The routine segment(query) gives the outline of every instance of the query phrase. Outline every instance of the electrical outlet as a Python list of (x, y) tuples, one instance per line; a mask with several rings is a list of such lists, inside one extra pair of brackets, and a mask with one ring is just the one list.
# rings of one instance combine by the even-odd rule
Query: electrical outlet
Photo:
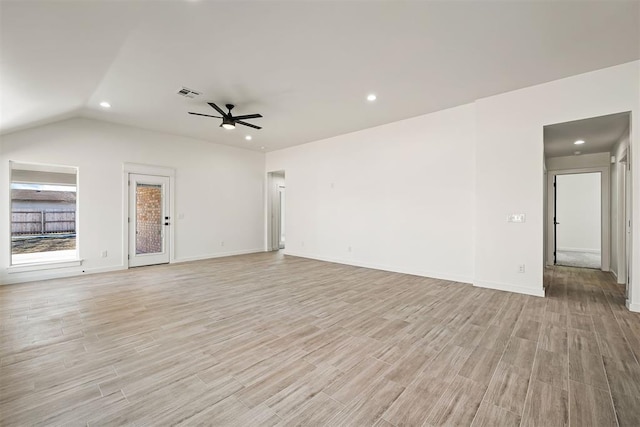
[(352, 252), (352, 247), (350, 246), (348, 246), (348, 252)]
[(109, 255), (108, 254), (107, 250), (103, 250), (101, 253), (101, 257), (105, 258)]
[(305, 246), (305, 242), (303, 241), (301, 241), (301, 247), (304, 247)]
[(520, 273), (525, 273), (525, 264), (521, 264), (520, 266), (519, 264), (518, 271)]
[(224, 247), (225, 246), (225, 242), (223, 241), (221, 241), (221, 246)]

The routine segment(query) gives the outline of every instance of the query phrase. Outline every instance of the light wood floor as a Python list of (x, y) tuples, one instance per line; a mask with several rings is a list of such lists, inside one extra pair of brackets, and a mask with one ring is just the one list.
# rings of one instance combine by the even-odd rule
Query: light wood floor
[(468, 285), (265, 253), (183, 264), (140, 268), (121, 272), (0, 287), (0, 425), (122, 425), (369, 425), (580, 426), (640, 426), (640, 316), (624, 310), (622, 293), (607, 273), (559, 267), (547, 272), (548, 297), (544, 299), (472, 287)]

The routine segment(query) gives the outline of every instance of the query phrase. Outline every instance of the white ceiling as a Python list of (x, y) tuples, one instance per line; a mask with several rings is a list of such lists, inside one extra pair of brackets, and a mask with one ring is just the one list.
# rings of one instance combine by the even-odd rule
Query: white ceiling
[[(630, 112), (620, 113), (580, 120), (546, 126), (544, 128), (544, 148), (545, 158), (574, 155), (577, 150), (582, 154), (610, 152), (617, 141), (624, 135), (628, 134), (630, 127)], [(584, 140), (585, 144), (577, 145), (573, 143), (578, 140)]]
[[(456, 1), (452, 2), (404, 1), (142, 1), (46, 1), (1, 1), (0, 6), (0, 132), (4, 133), (73, 116), (83, 116), (198, 138), (224, 144), (268, 151), (363, 129), (467, 103), (487, 96), (638, 59), (640, 55), (640, 1), (575, 2), (571, 1)], [(261, 131), (240, 127), (228, 132), (218, 127), (220, 120), (188, 115), (187, 111), (216, 114), (205, 102), (235, 103), (235, 114), (262, 113), (264, 118), (250, 121), (264, 127)], [(182, 85), (204, 93), (194, 100), (175, 95)], [(379, 96), (374, 104), (364, 99), (371, 91)], [(114, 106), (108, 111), (97, 106), (104, 99)], [(246, 134), (254, 135), (252, 142), (244, 139)]]

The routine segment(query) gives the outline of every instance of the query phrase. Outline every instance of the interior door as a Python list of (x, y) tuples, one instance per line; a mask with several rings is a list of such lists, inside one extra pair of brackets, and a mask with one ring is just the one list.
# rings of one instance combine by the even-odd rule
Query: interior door
[(628, 292), (631, 281), (631, 270), (632, 230), (631, 218), (632, 214), (632, 205), (631, 207), (632, 199), (632, 174), (628, 163), (625, 167), (625, 221), (625, 230), (626, 234), (625, 238), (626, 260), (625, 266), (626, 270), (626, 282), (625, 289), (627, 298), (628, 296)]
[(279, 240), (278, 245), (279, 249), (285, 249), (285, 226), (284, 228), (285, 222), (285, 187), (281, 185), (278, 186), (279, 202), (279, 219), (278, 223), (279, 235)]
[(129, 174), (129, 267), (169, 263), (170, 257), (170, 237), (169, 228), (171, 224), (169, 204), (169, 177), (161, 176), (134, 174)]
[(554, 194), (553, 209), (553, 255), (554, 265), (557, 265), (557, 257), (556, 253), (557, 249), (557, 226), (560, 222), (557, 222), (557, 207), (556, 209), (557, 201), (557, 176), (554, 176), (553, 189)]

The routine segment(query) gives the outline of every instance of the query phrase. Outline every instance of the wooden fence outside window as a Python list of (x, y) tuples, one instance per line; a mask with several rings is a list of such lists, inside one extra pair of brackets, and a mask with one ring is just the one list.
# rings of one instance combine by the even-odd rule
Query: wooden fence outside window
[(12, 235), (31, 235), (65, 233), (76, 233), (76, 214), (75, 210), (42, 210), (38, 211), (30, 210), (12, 210), (11, 227)]

